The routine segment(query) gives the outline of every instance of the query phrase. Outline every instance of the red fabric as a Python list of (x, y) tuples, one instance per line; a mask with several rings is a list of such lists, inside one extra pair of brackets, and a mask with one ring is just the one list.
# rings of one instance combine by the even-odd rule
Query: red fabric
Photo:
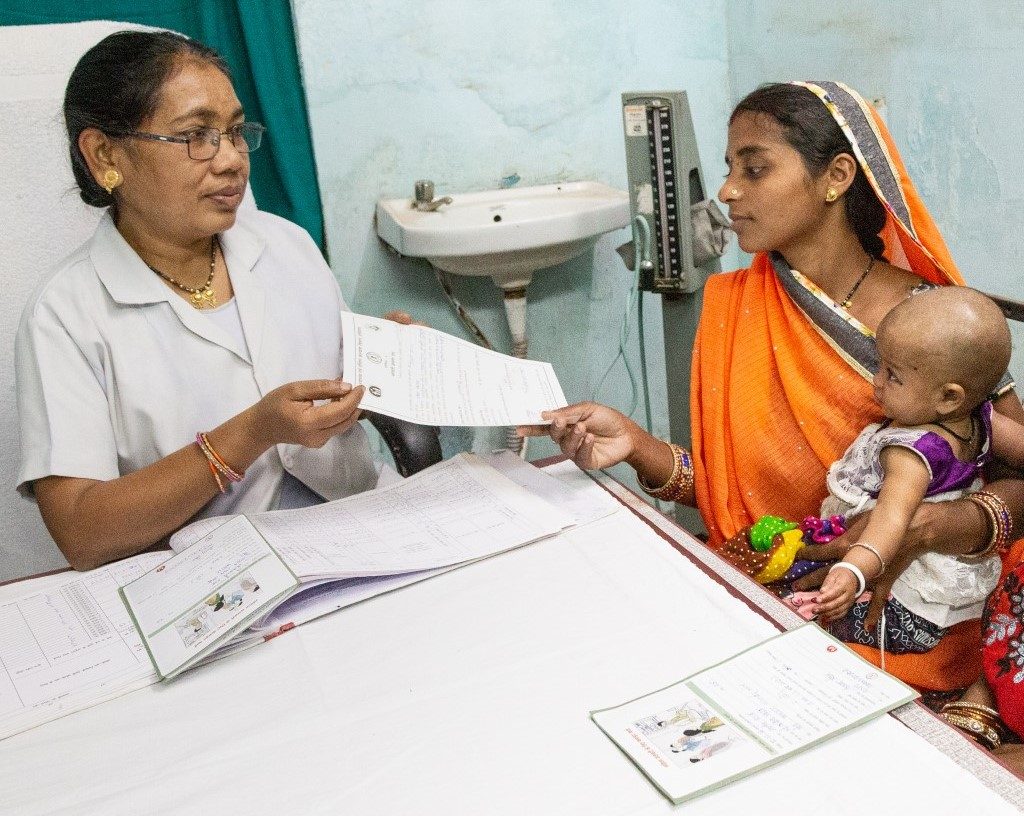
[(1018, 560), (1013, 568), (1009, 570), (1000, 586), (989, 599), (984, 616), (984, 641), (982, 649), (982, 661), (986, 679), (994, 695), (997, 708), (1004, 723), (1019, 735), (1024, 735), (1024, 625), (1024, 564)]

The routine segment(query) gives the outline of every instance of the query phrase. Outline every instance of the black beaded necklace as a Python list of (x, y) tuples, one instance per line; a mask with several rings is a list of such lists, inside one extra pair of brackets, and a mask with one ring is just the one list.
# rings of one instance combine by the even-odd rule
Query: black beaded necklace
[(206, 281), (202, 286), (195, 288), (186, 285), (156, 268), (147, 262), (147, 266), (162, 278), (181, 290), (191, 294), (190, 301), (193, 306), (198, 309), (214, 308), (218, 305), (216, 296), (211, 287), (215, 271), (216, 255), (219, 244), (218, 236), (214, 235), (211, 241), (210, 264), (209, 274)]
[(962, 443), (969, 446), (974, 440), (976, 432), (976, 421), (973, 415), (971, 421), (970, 432), (966, 437), (959, 434), (947, 425), (940, 421), (936, 421), (930, 424), (936, 425), (946, 431)]
[(872, 255), (869, 259), (868, 265), (852, 287), (844, 299), (839, 304), (845, 309), (849, 309), (852, 303), (852, 299), (859, 288), (872, 269), (875, 263), (875, 259)]

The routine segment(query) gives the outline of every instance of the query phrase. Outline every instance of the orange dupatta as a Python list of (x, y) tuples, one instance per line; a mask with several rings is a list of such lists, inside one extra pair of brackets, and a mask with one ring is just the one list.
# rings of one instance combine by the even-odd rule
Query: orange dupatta
[[(872, 394), (873, 337), (842, 318), (842, 309), (792, 274), (780, 257), (759, 253), (749, 268), (712, 277), (706, 285), (701, 320), (694, 349), (691, 407), (696, 499), (713, 548), (766, 513), (797, 520), (817, 514), (826, 492), (825, 473), (866, 425), (882, 418)], [(843, 129), (857, 159), (888, 215), (882, 234), (889, 260), (938, 285), (963, 283), (938, 230), (913, 185), (882, 120), (856, 92), (838, 83), (797, 83), (816, 94)], [(952, 628), (935, 649), (922, 655), (886, 655), (887, 670), (909, 683), (934, 690), (968, 685), (979, 675), (980, 622), (970, 621)], [(876, 649), (852, 646), (877, 664)]]

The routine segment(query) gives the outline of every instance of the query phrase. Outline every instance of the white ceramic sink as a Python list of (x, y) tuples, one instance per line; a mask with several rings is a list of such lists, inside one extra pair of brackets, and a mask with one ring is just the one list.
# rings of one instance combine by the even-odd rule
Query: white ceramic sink
[(376, 212), (377, 231), (381, 238), (402, 255), (425, 258), (441, 270), (464, 275), (489, 275), (504, 289), (526, 286), (535, 271), (560, 264), (587, 251), (603, 233), (627, 226), (629, 219), (629, 203), (627, 193), (597, 182), (573, 182), (452, 195), (452, 203), (431, 212), (416, 211), (409, 198), (378, 201)]

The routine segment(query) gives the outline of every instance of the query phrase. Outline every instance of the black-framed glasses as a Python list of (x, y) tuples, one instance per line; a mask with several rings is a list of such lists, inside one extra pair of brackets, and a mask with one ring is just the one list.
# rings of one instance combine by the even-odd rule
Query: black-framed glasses
[(250, 153), (258, 149), (267, 127), (259, 123), (247, 121), (233, 126), (225, 131), (210, 127), (197, 128), (182, 136), (170, 136), (140, 131), (132, 131), (119, 134), (124, 137), (139, 138), (168, 143), (185, 144), (190, 158), (199, 161), (211, 160), (217, 153), (223, 136), (228, 137), (235, 149), (241, 153)]

